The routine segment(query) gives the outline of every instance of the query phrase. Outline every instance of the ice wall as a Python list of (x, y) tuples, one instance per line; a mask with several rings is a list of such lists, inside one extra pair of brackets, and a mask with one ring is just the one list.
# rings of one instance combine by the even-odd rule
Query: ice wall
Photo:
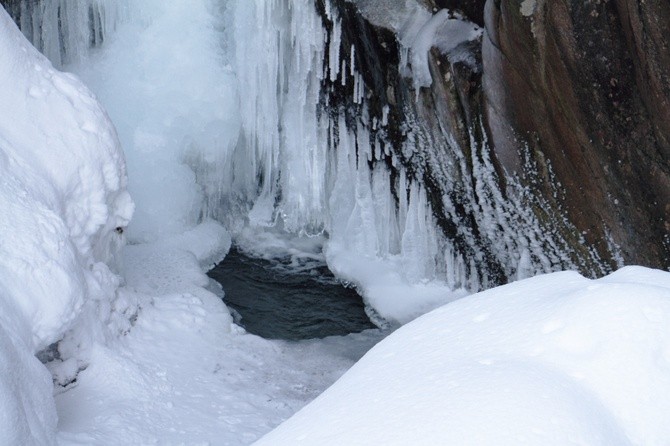
[(128, 160), (129, 189), (138, 207), (127, 233), (131, 243), (152, 242), (180, 235), (201, 222), (206, 215), (207, 201), (219, 190), (219, 184), (240, 173), (232, 170), (229, 159), (237, 141), (239, 131), (238, 100), (234, 75), (229, 63), (230, 58), (224, 45), (226, 37), (223, 22), (225, 2), (174, 0), (169, 3), (157, 0), (144, 0), (128, 6), (129, 18), (99, 52), (81, 63), (67, 65), (93, 89), (105, 106), (116, 126)]
[[(95, 89), (115, 122), (129, 161), (130, 189), (139, 206), (127, 233), (132, 242), (148, 242), (177, 236), (210, 216), (236, 231), (248, 225), (291, 234), (327, 235), (325, 250), (329, 265), (341, 278), (357, 285), (373, 308), (389, 319), (406, 319), (412, 307), (425, 309), (449, 299), (455, 289), (473, 290), (542, 272), (577, 267), (564, 235), (546, 229), (562, 225), (560, 214), (537, 216), (550, 207), (512, 177), (502, 180), (488, 143), (476, 96), (481, 81), (480, 28), (445, 9), (435, 13), (416, 0), (372, 2), (366, 0), (176, 1), (168, 3), (152, 0), (129, 4), (97, 0), (106, 17), (128, 17), (127, 22), (111, 21), (104, 29), (116, 26), (119, 32), (107, 40), (104, 50), (67, 65)], [(97, 27), (98, 21), (73, 15), (61, 22), (61, 28)], [(62, 44), (65, 54), (85, 54), (80, 44)], [(598, 265), (596, 254), (586, 251), (584, 255)], [(527, 173), (532, 179), (534, 166), (529, 160)], [(43, 0), (40, 5), (61, 4), (53, 0)]]
[(38, 50), (48, 57), (56, 67), (61, 67), (66, 63), (83, 60), (91, 47), (99, 46), (118, 25), (127, 14), (127, 0), (38, 0), (32, 1), (6, 0), (2, 3), (17, 23), (24, 34)]
[[(240, 104), (241, 134), (236, 148), (225, 163), (232, 175), (218, 175), (226, 179), (210, 198), (208, 211), (220, 219), (246, 217), (251, 225), (278, 226), (293, 233), (328, 233), (326, 250), (330, 267), (341, 277), (356, 283), (376, 309), (385, 308), (384, 300), (414, 302), (419, 308), (427, 290), (417, 291), (416, 286), (429, 283), (472, 290), (563, 268), (586, 270), (596, 274), (608, 272), (597, 252), (583, 246), (583, 238), (555, 205), (529, 187), (542, 167), (521, 143), (518, 149), (525, 163), (522, 177), (502, 173), (488, 142), (479, 92), (482, 74), (480, 28), (448, 10), (432, 11), (416, 0), (371, 2), (366, 0), (350, 2), (334, 0), (312, 2), (279, 0), (268, 2), (232, 2), (233, 70), (237, 77)], [(381, 287), (369, 279), (373, 274), (397, 288), (404, 284), (414, 288), (403, 297), (389, 298), (391, 286)], [(560, 183), (542, 184), (560, 202)]]

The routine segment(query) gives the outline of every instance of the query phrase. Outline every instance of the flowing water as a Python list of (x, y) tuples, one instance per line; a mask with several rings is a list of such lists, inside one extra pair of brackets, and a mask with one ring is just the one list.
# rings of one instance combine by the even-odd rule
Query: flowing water
[(361, 298), (354, 289), (345, 287), (336, 280), (324, 264), (319, 262), (295, 267), (288, 258), (283, 261), (268, 260), (251, 256), (233, 247), (224, 260), (207, 274), (222, 285), (225, 292), (224, 302), (241, 316), (240, 324), (249, 332), (271, 339), (300, 340), (347, 334), (375, 328), (365, 313)]

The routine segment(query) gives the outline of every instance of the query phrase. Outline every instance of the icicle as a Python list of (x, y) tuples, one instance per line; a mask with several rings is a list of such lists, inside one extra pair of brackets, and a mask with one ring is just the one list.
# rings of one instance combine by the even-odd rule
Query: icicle
[(374, 157), (377, 161), (382, 159), (382, 154), (383, 150), (382, 147), (382, 143), (379, 138), (375, 138)]
[(28, 39), (58, 68), (62, 68), (65, 64), (80, 61), (87, 55), (91, 47), (100, 45), (122, 20), (126, 19), (127, 0), (52, 0), (37, 4), (26, 2), (21, 2), (21, 18), (19, 26)]
[(385, 127), (388, 125), (388, 118), (390, 110), (389, 106), (388, 105), (384, 105), (384, 106), (382, 109), (382, 120), (381, 124), (384, 128)]
[(331, 82), (335, 82), (339, 74), (340, 62), (341, 31), (341, 22), (339, 19), (335, 19), (330, 37), (331, 37), (329, 48), (329, 57), (330, 79)]

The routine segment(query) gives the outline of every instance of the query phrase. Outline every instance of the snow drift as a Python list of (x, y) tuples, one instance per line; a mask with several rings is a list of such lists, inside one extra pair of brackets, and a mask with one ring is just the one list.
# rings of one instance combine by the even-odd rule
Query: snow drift
[(406, 325), (371, 350), (344, 377), (303, 410), (260, 441), (258, 445), (331, 444), (369, 444), (372, 439), (378, 444), (476, 444), (480, 445), (557, 444), (621, 445), (666, 443), (670, 433), (666, 417), (670, 409), (670, 273), (638, 267), (628, 267), (599, 280), (589, 280), (573, 272), (561, 272), (517, 282), (453, 302)]
[[(126, 226), (134, 208), (126, 189), (125, 165), (114, 129), (103, 110), (88, 90), (72, 76), (56, 71), (47, 59), (36, 51), (16, 27), (4, 10), (0, 8), (0, 111), (0, 229), (0, 367), (0, 444), (47, 444), (53, 441), (56, 419), (50, 375), (35, 357), (34, 353), (61, 339), (67, 331), (76, 327), (89, 331), (89, 338), (94, 338), (99, 332), (118, 283), (117, 276), (107, 267), (114, 264), (114, 254), (122, 239), (116, 228)], [(102, 323), (89, 324), (86, 315), (93, 313)]]

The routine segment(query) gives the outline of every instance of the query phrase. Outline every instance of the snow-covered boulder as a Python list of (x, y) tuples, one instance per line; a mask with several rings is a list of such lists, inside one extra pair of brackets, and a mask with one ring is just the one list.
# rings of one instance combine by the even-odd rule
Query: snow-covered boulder
[(573, 272), (557, 273), (517, 282), (450, 303), (406, 325), (380, 343), (325, 393), (258, 443), (270, 445), (443, 444), (506, 445), (586, 444), (591, 445), (666, 444), (670, 436), (667, 415), (670, 411), (670, 273), (638, 267), (628, 267), (600, 280), (589, 280)]
[(73, 76), (59, 72), (29, 44), (4, 10), (0, 8), (0, 382), (0, 444), (43, 444), (53, 440), (56, 420), (50, 377), (46, 369), (34, 358), (34, 353), (60, 339), (78, 321), (86, 304), (96, 310), (112, 297), (119, 280), (108, 267), (122, 238), (115, 228), (126, 226), (134, 208), (126, 189), (125, 164), (115, 131), (107, 116), (91, 93)]
[(120, 238), (114, 228), (127, 226), (133, 206), (126, 189), (125, 164), (115, 131), (106, 114), (91, 93), (74, 76), (56, 71), (48, 61), (32, 47), (3, 10), (0, 14), (0, 174), (0, 208), (4, 209), (0, 216), (0, 291), (5, 298), (13, 301), (22, 312), (33, 332), (33, 348), (39, 349), (56, 340), (70, 326), (84, 302), (106, 278), (108, 273), (102, 263), (111, 261), (113, 246)]

